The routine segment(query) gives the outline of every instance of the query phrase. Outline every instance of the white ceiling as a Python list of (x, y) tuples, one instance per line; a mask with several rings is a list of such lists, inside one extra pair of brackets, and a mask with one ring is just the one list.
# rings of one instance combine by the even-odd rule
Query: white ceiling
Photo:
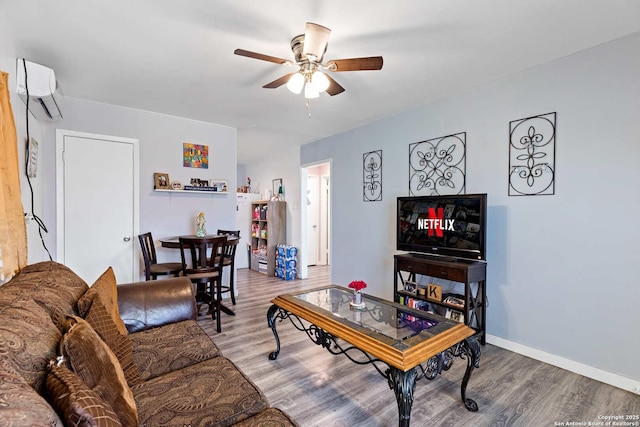
[[(239, 136), (238, 162), (248, 163), (265, 153), (314, 141), (517, 72), (635, 32), (640, 31), (640, 1), (636, 0), (307, 0), (58, 0), (0, 0), (0, 23), (11, 36), (15, 55), (53, 68), (65, 95), (237, 127)], [(334, 97), (324, 94), (312, 101), (310, 119), (302, 95), (294, 95), (284, 87), (267, 90), (261, 86), (291, 71), (291, 68), (232, 54), (237, 47), (291, 60), (290, 39), (304, 31), (307, 20), (332, 29), (325, 60), (379, 55), (385, 57), (382, 71), (345, 72), (332, 75), (347, 91)]]

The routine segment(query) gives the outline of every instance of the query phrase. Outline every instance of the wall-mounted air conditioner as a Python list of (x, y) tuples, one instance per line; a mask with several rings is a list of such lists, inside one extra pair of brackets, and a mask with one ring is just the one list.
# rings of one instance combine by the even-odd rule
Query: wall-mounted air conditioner
[(44, 66), (26, 60), (22, 58), (17, 58), (17, 93), (26, 106), (28, 101), (28, 108), (35, 118), (39, 120), (56, 121), (62, 119), (63, 101), (64, 101), (62, 92), (56, 81), (54, 70)]

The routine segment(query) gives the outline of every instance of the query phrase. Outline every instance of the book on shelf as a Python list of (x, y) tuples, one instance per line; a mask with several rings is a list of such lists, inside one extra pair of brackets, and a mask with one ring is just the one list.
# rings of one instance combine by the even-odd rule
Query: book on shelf
[[(431, 313), (433, 313), (430, 306), (429, 302), (407, 296), (400, 296), (399, 303), (408, 307)], [(410, 321), (414, 321), (418, 320), (418, 318), (409, 314), (404, 314), (406, 320)]]
[(186, 185), (182, 188), (186, 191), (199, 191), (220, 192), (224, 192), (222, 191), (221, 191), (220, 187), (214, 186), (216, 187), (204, 186), (196, 186)]
[(405, 305), (411, 308), (415, 308), (424, 311), (430, 311), (431, 307), (429, 302), (419, 299), (413, 298), (409, 296), (400, 296), (401, 304)]

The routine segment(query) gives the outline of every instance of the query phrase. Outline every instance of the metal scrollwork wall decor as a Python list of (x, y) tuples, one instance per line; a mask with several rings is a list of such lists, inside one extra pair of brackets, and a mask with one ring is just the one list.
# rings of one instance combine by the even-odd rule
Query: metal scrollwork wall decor
[(553, 195), (555, 191), (555, 147), (556, 125), (556, 112), (530, 117), (510, 122), (509, 143), (509, 183), (508, 192), (509, 196), (546, 195)]
[(363, 154), (363, 201), (367, 202), (372, 201), (382, 201), (382, 150), (377, 150)]
[(409, 145), (409, 196), (449, 194), (464, 194), (466, 187), (466, 132), (446, 136), (415, 143)]

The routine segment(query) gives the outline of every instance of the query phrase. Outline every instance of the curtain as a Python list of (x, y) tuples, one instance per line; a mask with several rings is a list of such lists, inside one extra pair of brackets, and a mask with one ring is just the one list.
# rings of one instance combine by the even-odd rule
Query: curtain
[(20, 190), (20, 185), (17, 137), (15, 123), (10, 101), (8, 85), (8, 74), (0, 70), (0, 251), (0, 283), (9, 279), (18, 271), (28, 263), (26, 228)]

